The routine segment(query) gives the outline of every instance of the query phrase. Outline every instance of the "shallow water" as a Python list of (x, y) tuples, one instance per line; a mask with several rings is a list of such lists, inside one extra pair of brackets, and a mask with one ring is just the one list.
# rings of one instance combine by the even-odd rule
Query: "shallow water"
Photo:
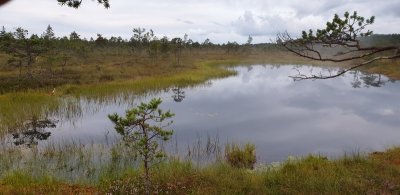
[[(204, 139), (208, 136), (212, 138), (218, 138), (221, 145), (227, 142), (234, 142), (243, 143), (250, 142), (255, 144), (258, 157), (263, 162), (282, 161), (290, 155), (299, 156), (311, 153), (320, 153), (333, 157), (348, 152), (382, 150), (392, 145), (400, 145), (400, 82), (390, 82), (384, 76), (372, 75), (364, 75), (359, 72), (353, 72), (334, 79), (313, 81), (309, 80), (295, 82), (287, 76), (296, 74), (295, 67), (303, 73), (327, 71), (319, 68), (303, 66), (299, 67), (288, 65), (282, 66), (256, 65), (252, 66), (233, 68), (238, 71), (238, 75), (222, 79), (212, 80), (196, 87), (184, 88), (175, 88), (138, 97), (106, 101), (100, 103), (81, 100), (82, 113), (78, 119), (72, 120), (61, 119), (56, 128), (51, 129), (51, 135), (47, 141), (52, 142), (67, 141), (73, 139), (83, 143), (99, 143), (112, 142), (119, 138), (113, 129), (112, 123), (108, 120), (107, 115), (116, 112), (122, 115), (125, 110), (154, 97), (161, 97), (163, 101), (161, 107), (165, 110), (169, 109), (177, 115), (173, 118), (174, 140), (179, 144), (178, 149), (184, 151), (187, 146), (195, 143), (197, 139)], [(46, 141), (38, 141), (42, 144)]]

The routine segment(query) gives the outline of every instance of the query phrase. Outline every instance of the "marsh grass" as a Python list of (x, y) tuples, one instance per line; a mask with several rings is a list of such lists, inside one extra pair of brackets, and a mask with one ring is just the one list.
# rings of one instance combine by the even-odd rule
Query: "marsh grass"
[[(210, 164), (210, 163), (223, 161), (223, 148), (218, 135), (214, 137), (207, 135), (206, 137), (202, 137), (198, 135), (194, 142), (190, 145), (189, 144), (185, 150), (184, 148), (184, 154), (178, 154), (180, 153), (175, 154), (176, 160), (180, 160), (189, 161), (193, 163), (197, 166), (202, 166)], [(184, 155), (184, 158), (179, 157)]]
[(400, 60), (383, 60), (369, 65), (363, 69), (370, 73), (373, 73), (382, 74), (394, 80), (400, 80)]
[[(139, 79), (106, 83), (93, 85), (73, 85), (65, 86), (60, 89), (61, 94), (69, 94), (75, 96), (89, 98), (101, 98), (113, 96), (117, 94), (135, 92), (133, 93), (142, 94), (151, 91), (163, 90), (163, 89), (174, 86), (185, 87), (196, 85), (213, 78), (221, 78), (233, 75), (236, 73), (232, 70), (223, 69), (223, 67), (214, 65), (215, 62), (202, 63), (191, 69), (172, 74), (150, 77), (144, 77)], [(221, 60), (219, 63), (224, 64)]]
[(136, 164), (132, 155), (126, 151), (126, 148), (118, 144), (112, 146), (102, 145), (84, 145), (72, 142), (68, 144), (65, 143), (56, 145), (54, 144), (49, 144), (41, 149), (37, 148), (15, 147), (10, 146), (6, 149), (3, 145), (0, 160), (0, 177), (7, 183), (8, 179), (16, 173), (19, 175), (24, 174), (30, 176), (26, 178), (54, 178), (60, 182), (91, 185), (95, 184), (103, 178), (115, 178), (121, 175), (127, 169), (132, 167)]
[(156, 77), (147, 77), (141, 79), (97, 84), (77, 85), (66, 85), (58, 88), (55, 95), (49, 94), (42, 90), (38, 90), (23, 92), (8, 93), (0, 96), (0, 136), (14, 131), (25, 121), (35, 116), (39, 118), (50, 116), (55, 116), (62, 119), (69, 119), (78, 117), (82, 114), (81, 100), (99, 104), (112, 101), (114, 102), (120, 99), (131, 99), (133, 94), (140, 95), (166, 89), (173, 86), (186, 87), (194, 86), (202, 83), (212, 78), (220, 78), (236, 74), (234, 71), (225, 69), (220, 66), (215, 66), (210, 63), (201, 63), (195, 68), (174, 74)]
[(69, 97), (63, 98), (49, 95), (38, 92), (20, 92), (4, 95), (0, 95), (0, 138), (9, 133), (24, 131), (22, 128), (24, 123), (34, 118), (42, 119), (53, 118), (69, 120), (79, 118), (82, 114), (82, 110), (79, 99)]
[(230, 144), (227, 144), (225, 148), (225, 157), (228, 164), (234, 167), (238, 168), (242, 168), (253, 169), (257, 159), (256, 156), (255, 149), (255, 145), (253, 144), (248, 143), (242, 146), (234, 143)]
[(59, 103), (57, 98), (52, 97), (44, 95), (40, 93), (35, 92), (29, 93), (24, 93), (19, 93), (9, 94), (5, 96), (0, 96), (0, 127), (2, 130), (0, 134), (4, 131), (16, 129), (18, 125), (31, 118), (34, 116), (43, 116), (51, 114), (51, 112), (59, 108)]
[[(154, 167), (152, 173), (152, 191), (162, 194), (322, 194), (400, 194), (400, 148), (393, 148), (383, 152), (378, 152), (367, 154), (357, 152), (333, 159), (329, 159), (322, 155), (311, 155), (303, 157), (289, 157), (286, 161), (270, 164), (257, 164), (253, 170), (234, 167), (221, 158), (215, 158), (209, 163), (200, 165), (193, 159), (172, 157)], [(41, 148), (34, 148), (14, 147), (3, 142), (0, 153), (0, 193), (30, 193), (51, 192), (58, 194), (69, 192), (107, 193), (120, 194), (143, 192), (143, 170), (135, 160), (129, 151), (123, 144), (107, 145), (99, 145), (93, 144), (83, 145), (78, 142), (59, 144), (49, 144)], [(210, 155), (215, 148), (217, 138), (192, 144), (196, 149), (191, 151), (198, 151), (198, 155)]]
[[(398, 194), (400, 191), (400, 168), (398, 164), (388, 163), (384, 163), (374, 157), (367, 155), (357, 153), (333, 160), (329, 160), (323, 156), (309, 156), (301, 158), (291, 158), (277, 165), (269, 165), (253, 170), (234, 168), (223, 162), (216, 162), (204, 167), (193, 166), (190, 162), (174, 161), (170, 161), (163, 164), (158, 167), (157, 174), (153, 176), (154, 180), (154, 190), (164, 194), (276, 194)], [(125, 176), (110, 182), (102, 183), (102, 190), (113, 193), (141, 192), (140, 176), (140, 172), (130, 172)], [(400, 156), (399, 149), (389, 149), (388, 154), (381, 153), (382, 156)]]

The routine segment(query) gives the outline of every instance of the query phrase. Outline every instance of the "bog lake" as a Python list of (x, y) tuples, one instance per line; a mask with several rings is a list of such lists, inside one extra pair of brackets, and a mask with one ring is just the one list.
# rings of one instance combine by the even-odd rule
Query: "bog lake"
[[(58, 121), (55, 128), (44, 129), (50, 133), (46, 140), (38, 140), (39, 146), (48, 143), (58, 143), (73, 140), (77, 143), (113, 144), (120, 139), (107, 115), (114, 113), (124, 114), (125, 110), (156, 97), (162, 99), (161, 108), (175, 113), (172, 125), (168, 127), (174, 130), (173, 138), (168, 144), (176, 146), (176, 150), (183, 154), (188, 146), (211, 139), (223, 146), (226, 142), (245, 143), (255, 143), (257, 155), (260, 161), (267, 162), (280, 161), (285, 159), (289, 156), (301, 156), (309, 154), (322, 154), (330, 157), (341, 156), (345, 153), (361, 152), (369, 152), (377, 150), (383, 150), (391, 146), (400, 144), (400, 82), (392, 81), (384, 76), (354, 71), (337, 78), (324, 80), (309, 80), (295, 81), (287, 76), (294, 75), (299, 71), (306, 74), (311, 72), (327, 74), (329, 70), (310, 66), (278, 65), (255, 65), (234, 67), (238, 75), (210, 80), (205, 83), (195, 86), (178, 88), (174, 87), (160, 91), (155, 91), (140, 95), (134, 95), (101, 101), (79, 100), (79, 113), (74, 117), (50, 116)], [(13, 136), (9, 135), (7, 140), (13, 141)]]

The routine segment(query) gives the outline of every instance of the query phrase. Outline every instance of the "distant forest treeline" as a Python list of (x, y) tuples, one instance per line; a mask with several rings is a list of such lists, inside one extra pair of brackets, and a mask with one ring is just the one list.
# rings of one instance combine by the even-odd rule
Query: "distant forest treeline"
[[(7, 52), (8, 47), (7, 42), (11, 42), (28, 41), (35, 42), (35, 45), (48, 46), (52, 46), (51, 50), (55, 48), (64, 49), (76, 49), (78, 48), (83, 49), (84, 46), (96, 46), (105, 47), (109, 46), (114, 47), (119, 46), (128, 48), (136, 52), (148, 52), (149, 54), (164, 53), (172, 52), (177, 49), (188, 48), (195, 49), (204, 48), (208, 49), (213, 48), (218, 48), (226, 50), (226, 52), (233, 52), (240, 51), (241, 46), (246, 46), (251, 45), (261, 47), (274, 45), (269, 43), (261, 44), (252, 44), (253, 38), (250, 36), (245, 44), (239, 44), (235, 41), (222, 44), (217, 44), (213, 43), (208, 38), (201, 42), (194, 41), (186, 34), (182, 37), (177, 37), (169, 39), (167, 36), (157, 37), (151, 29), (147, 31), (143, 28), (134, 28), (132, 31), (132, 37), (129, 39), (124, 39), (120, 36), (112, 36), (108, 39), (101, 34), (97, 34), (97, 37), (88, 39), (87, 38), (83, 38), (75, 31), (71, 32), (69, 36), (57, 37), (54, 33), (52, 27), (49, 25), (45, 31), (41, 35), (33, 34), (29, 35), (28, 31), (20, 27), (16, 28), (14, 32), (7, 32), (3, 25), (1, 32), (0, 33), (0, 42), (2, 50), (3, 51)], [(49, 43), (53, 41), (53, 45)]]
[(361, 37), (360, 41), (361, 40), (363, 44), (363, 45), (370, 46), (393, 46), (395, 45), (400, 46), (400, 34), (373, 34), (373, 35), (366, 37)]
[(222, 55), (234, 57), (276, 50), (275, 44), (252, 44), (252, 39), (250, 35), (246, 44), (239, 44), (235, 41), (222, 44), (216, 44), (207, 39), (202, 42), (192, 41), (186, 34), (181, 37), (170, 38), (166, 37), (157, 37), (152, 30), (147, 30), (143, 28), (133, 28), (131, 39), (124, 39), (119, 36), (114, 36), (107, 38), (98, 33), (96, 38), (84, 39), (75, 31), (71, 32), (69, 36), (57, 37), (50, 24), (41, 35), (31, 34), (27, 30), (20, 27), (16, 28), (12, 31), (8, 31), (3, 27), (0, 32), (0, 93), (16, 89), (50, 87), (71, 83), (92, 83), (98, 81), (108, 81), (116, 79), (129, 79), (134, 75), (138, 77), (153, 74), (143, 68), (152, 66), (152, 72), (167, 72), (174, 68), (183, 69), (189, 64), (193, 65), (194, 60), (208, 60), (222, 59)]
[[(280, 51), (274, 43), (253, 44), (251, 35), (245, 44), (239, 44), (235, 41), (222, 44), (216, 44), (207, 39), (201, 42), (197, 42), (190, 39), (187, 34), (181, 37), (169, 38), (165, 36), (157, 37), (152, 30), (147, 30), (143, 28), (133, 28), (131, 39), (124, 39), (119, 36), (114, 36), (107, 38), (100, 34), (90, 39), (83, 38), (75, 31), (71, 32), (69, 36), (57, 37), (50, 24), (41, 35), (29, 34), (28, 30), (19, 27), (12, 31), (8, 31), (3, 27), (0, 32), (0, 93), (16, 90), (34, 88), (50, 88), (64, 84), (76, 84), (139, 78), (144, 76), (159, 75), (193, 68), (195, 61), (243, 59), (254, 58), (254, 55), (263, 56), (269, 56), (269, 58), (286, 59)], [(386, 45), (400, 45), (400, 34), (391, 35), (374, 35), (360, 39), (365, 44), (381, 46)]]

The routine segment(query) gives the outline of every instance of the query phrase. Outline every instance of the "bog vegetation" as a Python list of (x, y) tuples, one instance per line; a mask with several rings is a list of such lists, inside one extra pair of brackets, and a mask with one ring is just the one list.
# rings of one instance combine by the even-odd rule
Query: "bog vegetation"
[[(239, 44), (235, 42), (230, 42), (222, 44), (214, 44), (209, 39), (199, 42), (191, 40), (187, 34), (171, 39), (167, 37), (157, 37), (152, 30), (148, 30), (141, 28), (133, 28), (131, 39), (124, 39), (119, 36), (105, 37), (101, 34), (89, 39), (83, 38), (75, 31), (71, 32), (69, 37), (56, 37), (50, 24), (41, 35), (29, 34), (28, 30), (19, 27), (12, 31), (7, 31), (4, 26), (0, 32), (0, 93), (5, 93), (38, 88), (46, 89), (50, 94), (56, 86), (68, 84), (83, 84), (138, 79), (145, 77), (165, 75), (197, 68), (196, 63), (213, 61), (222, 64), (226, 64), (230, 62), (243, 63), (247, 62), (270, 63), (310, 63), (309, 60), (298, 58), (280, 49), (273, 43), (253, 44), (250, 36), (246, 44)], [(370, 45), (394, 44), (400, 40), (400, 35), (376, 35), (362, 38), (363, 42)], [(388, 75), (394, 78), (400, 78), (399, 71), (393, 71)], [(379, 68), (378, 73), (382, 72), (393, 64), (388, 62), (381, 62), (388, 65), (384, 68)]]
[[(216, 160), (206, 165), (199, 165), (188, 158), (176, 158), (171, 156), (161, 163), (154, 165), (150, 180), (150, 191), (154, 194), (310, 194), (396, 194), (400, 193), (400, 164), (400, 148), (393, 148), (383, 152), (377, 152), (369, 155), (360, 153), (349, 154), (331, 161), (323, 156), (306, 156), (301, 158), (289, 157), (285, 162), (277, 163), (256, 165), (253, 170), (243, 167), (232, 166), (223, 156), (217, 156)], [(68, 145), (57, 145), (49, 144), (42, 150), (33, 149), (29, 151), (2, 147), (0, 159), (0, 194), (40, 194), (44, 193), (61, 194), (68, 192), (82, 194), (101, 194), (105, 193), (120, 194), (144, 194), (148, 189), (143, 177), (145, 170), (139, 167), (135, 158), (123, 144), (112, 145), (80, 145), (74, 142)], [(203, 145), (202, 150), (207, 150), (207, 146)], [(217, 152), (209, 155), (217, 155)]]
[[(256, 148), (251, 144), (230, 143), (222, 152), (218, 143), (207, 142), (207, 146), (200, 146), (195, 150), (189, 149), (187, 158), (165, 155), (159, 144), (170, 138), (173, 133), (160, 123), (171, 118), (174, 114), (157, 109), (162, 100), (156, 99), (127, 111), (125, 117), (115, 114), (108, 116), (124, 139), (120, 143), (113, 145), (82, 145), (78, 143), (64, 144), (48, 144), (41, 148), (34, 147), (39, 139), (44, 139), (50, 135), (44, 128), (53, 126), (55, 122), (45, 117), (52, 116), (79, 117), (80, 108), (77, 103), (82, 99), (95, 102), (114, 101), (119, 98), (132, 98), (132, 94), (141, 94), (174, 86), (184, 87), (201, 83), (213, 78), (229, 76), (236, 73), (219, 65), (252, 64), (257, 63), (282, 64), (289, 63), (322, 65), (299, 57), (280, 49), (275, 43), (253, 44), (251, 36), (245, 44), (232, 43), (216, 44), (207, 39), (201, 42), (192, 41), (187, 34), (176, 38), (157, 37), (153, 31), (140, 28), (132, 28), (132, 38), (126, 40), (118, 36), (106, 37), (99, 33), (93, 38), (84, 38), (74, 31), (67, 37), (56, 37), (50, 24), (41, 35), (31, 34), (21, 26), (10, 32), (3, 27), (0, 33), (0, 137), (11, 132), (20, 146), (30, 146), (18, 148), (7, 142), (0, 142), (0, 194), (49, 193), (70, 193), (155, 194), (376, 194), (400, 194), (400, 152), (398, 148), (389, 149), (384, 153), (346, 155), (340, 158), (330, 160), (323, 156), (309, 156), (301, 158), (290, 158), (284, 162), (265, 165), (257, 163)], [(400, 79), (399, 61), (383, 60), (364, 67), (364, 71), (384, 74), (393, 79)], [(359, 39), (367, 46), (384, 46), (400, 42), (400, 35), (372, 35)], [(196, 163), (192, 156), (200, 157), (205, 154), (214, 156), (209, 164)], [(76, 1), (57, 1), (72, 7), (80, 5), (68, 4)], [(29, 133), (20, 133), (21, 128), (29, 129)], [(108, 1), (97, 1), (108, 7)], [(304, 36), (314, 40), (314, 34)], [(346, 66), (350, 64), (339, 64), (336, 66)]]
[(1, 93), (24, 90), (34, 88), (43, 88), (52, 89), (57, 86), (65, 84), (80, 84), (100, 82), (107, 82), (117, 80), (137, 79), (149, 76), (163, 75), (186, 69), (196, 68), (193, 62), (207, 60), (242, 59), (254, 50), (262, 54), (275, 49), (273, 44), (265, 44), (251, 45), (251, 40), (246, 44), (240, 45), (234, 41), (226, 44), (213, 44), (208, 38), (201, 43), (192, 41), (186, 34), (182, 37), (177, 37), (170, 39), (166, 37), (157, 37), (152, 30), (148, 30), (141, 28), (133, 28), (132, 33), (132, 38), (128, 40), (120, 37), (114, 37), (107, 38), (100, 34), (93, 38), (88, 39), (80, 37), (78, 33), (74, 31), (67, 37), (56, 37), (50, 24), (42, 35), (29, 34), (28, 30), (18, 27), (12, 32), (7, 32), (4, 26), (0, 33), (1, 64), (0, 89)]

